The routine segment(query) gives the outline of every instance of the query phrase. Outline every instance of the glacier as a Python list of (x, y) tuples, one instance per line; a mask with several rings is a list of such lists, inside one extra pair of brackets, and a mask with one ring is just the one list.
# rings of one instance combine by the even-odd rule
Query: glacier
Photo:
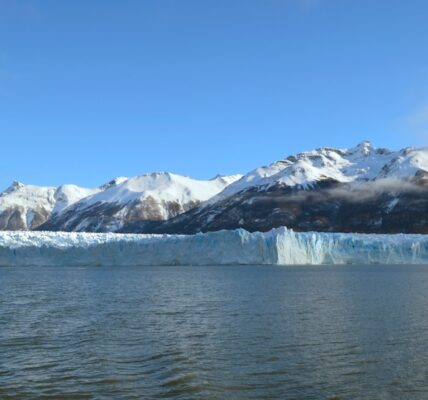
[(248, 232), (242, 229), (228, 230), (190, 235), (170, 235), (58, 232), (4, 231), (0, 233), (0, 266), (130, 266), (209, 265), (288, 265), (351, 264), (428, 264), (428, 235), (406, 234), (389, 235), (340, 233), (296, 232), (283, 227), (266, 232)]

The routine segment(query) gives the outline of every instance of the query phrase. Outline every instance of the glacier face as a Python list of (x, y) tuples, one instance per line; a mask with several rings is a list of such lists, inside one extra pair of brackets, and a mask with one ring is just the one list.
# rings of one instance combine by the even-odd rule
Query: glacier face
[(310, 232), (297, 233), (285, 228), (278, 228), (264, 233), (258, 232), (250, 233), (242, 229), (191, 235), (163, 235), (96, 233), (34, 232), (0, 232), (0, 266), (114, 266), (137, 265), (141, 266), (160, 265), (222, 265), (241, 264), (245, 265), (258, 264), (290, 265), (319, 264), (428, 264), (428, 235), (386, 235), (323, 233)]

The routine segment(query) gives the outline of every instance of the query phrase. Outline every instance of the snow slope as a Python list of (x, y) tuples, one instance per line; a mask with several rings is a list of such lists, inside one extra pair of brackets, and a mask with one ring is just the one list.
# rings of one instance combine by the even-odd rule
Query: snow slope
[(101, 191), (101, 188), (84, 188), (76, 185), (69, 184), (58, 187), (55, 193), (55, 205), (52, 211), (53, 214), (59, 213), (64, 209), (78, 201), (82, 199), (95, 194)]
[[(141, 201), (150, 197), (159, 201), (174, 202), (185, 204), (197, 200), (206, 200), (225, 188), (228, 185), (242, 176), (237, 175), (231, 176), (218, 176), (211, 180), (198, 180), (185, 176), (164, 172), (152, 173), (126, 179), (98, 193), (84, 199), (81, 205), (88, 206), (101, 202), (118, 203), (126, 205), (137, 200)], [(168, 210), (162, 208), (161, 213), (162, 220), (168, 218)]]
[(81, 266), (170, 265), (209, 265), (254, 264), (296, 265), (309, 264), (428, 264), (428, 235), (368, 235), (360, 234), (296, 233), (285, 228), (280, 228), (264, 233), (250, 233), (242, 229), (191, 235), (151, 235), (100, 233), (30, 232), (0, 232), (0, 266), (64, 266), (68, 265)]
[[(183, 176), (166, 173), (154, 173), (131, 178), (119, 177), (97, 188), (85, 188), (70, 184), (57, 187), (26, 185), (15, 181), (10, 187), (0, 194), (0, 230), (19, 230), (36, 229), (49, 220), (60, 221), (65, 225), (58, 229), (66, 229), (67, 224), (74, 226), (78, 231), (89, 227), (91, 223), (106, 230), (121, 226), (123, 219), (148, 218), (165, 219), (185, 211), (195, 206), (221, 191), (228, 185), (241, 177), (240, 175), (228, 176), (218, 176), (211, 180), (196, 180)], [(109, 213), (113, 214), (111, 219)]]
[(407, 148), (397, 151), (373, 147), (370, 142), (365, 141), (348, 150), (329, 148), (322, 148), (297, 154), (263, 167), (258, 168), (248, 173), (217, 196), (210, 199), (206, 204), (211, 204), (231, 196), (241, 191), (255, 187), (268, 188), (273, 185), (300, 186), (307, 189), (316, 183), (325, 180), (332, 180), (343, 183), (362, 182), (370, 180), (412, 178), (420, 171), (428, 172), (428, 148)]
[(46, 220), (50, 214), (55, 204), (55, 187), (49, 187), (26, 185), (15, 181), (10, 187), (0, 194), (0, 229), (23, 230), (38, 226)]
[[(65, 185), (58, 188), (32, 186), (16, 183), (0, 195), (0, 230), (14, 230), (37, 229), (61, 231), (191, 233), (202, 231), (241, 227), (251, 231), (263, 231), (279, 226), (287, 226), (299, 230), (322, 230), (370, 232), (401, 232), (402, 221), (410, 221), (406, 232), (428, 232), (428, 219), (425, 212), (428, 202), (428, 148), (407, 148), (397, 151), (374, 147), (366, 141), (349, 150), (326, 147), (294, 155), (254, 170), (243, 176), (237, 175), (226, 177), (218, 176), (210, 180), (200, 180), (165, 172), (148, 174), (131, 178), (119, 177), (97, 188), (87, 189), (72, 185)], [(341, 222), (351, 221), (351, 217), (363, 223), (347, 225)], [(354, 202), (359, 199), (359, 214), (354, 214)], [(297, 191), (310, 193), (295, 201)]]
[(10, 187), (0, 194), (0, 230), (23, 230), (36, 228), (47, 220), (51, 213), (59, 212), (64, 208), (86, 196), (93, 194), (99, 190), (82, 188), (74, 185), (66, 185), (58, 187), (26, 185), (22, 183), (15, 181)]
[(217, 176), (210, 180), (198, 180), (188, 177), (165, 172), (160, 172), (129, 178), (122, 178), (113, 182), (102, 190), (75, 203), (52, 216), (48, 222), (43, 228), (51, 230), (70, 231), (115, 231), (121, 228), (125, 221), (166, 220), (191, 209), (220, 192), (227, 186), (241, 177), (240, 175), (226, 176)]

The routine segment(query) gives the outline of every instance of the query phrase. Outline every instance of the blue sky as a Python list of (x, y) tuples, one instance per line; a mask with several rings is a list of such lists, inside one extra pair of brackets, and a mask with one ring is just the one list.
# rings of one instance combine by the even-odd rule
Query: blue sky
[(14, 178), (27, 183), (56, 185), (67, 183), (96, 186), (116, 176), (130, 176), (152, 171), (169, 171), (207, 179), (217, 174), (241, 173), (293, 153), (323, 146), (352, 147), (361, 140), (369, 139), (377, 146), (397, 148), (409, 145), (425, 145), (428, 138), (428, 2), (424, 0), (128, 0), (122, 1), (0, 0), (0, 188), (5, 188)]

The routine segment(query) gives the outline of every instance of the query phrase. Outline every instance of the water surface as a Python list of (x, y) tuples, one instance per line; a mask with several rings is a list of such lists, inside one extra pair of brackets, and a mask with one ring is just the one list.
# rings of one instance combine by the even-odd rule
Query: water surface
[(255, 399), (428, 399), (428, 266), (277, 267), (259, 266), (223, 267), (21, 268), (0, 268), (0, 399)]

